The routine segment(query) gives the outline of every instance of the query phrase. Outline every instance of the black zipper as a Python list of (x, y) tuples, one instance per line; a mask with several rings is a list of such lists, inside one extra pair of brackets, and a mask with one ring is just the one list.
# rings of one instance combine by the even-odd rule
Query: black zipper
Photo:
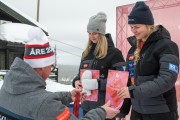
[(89, 69), (95, 69), (96, 59), (95, 55), (90, 66), (89, 65)]
[(143, 54), (142, 55), (139, 62), (140, 62), (140, 73), (142, 73), (142, 66), (143, 58), (144, 58), (146, 54), (145, 53)]

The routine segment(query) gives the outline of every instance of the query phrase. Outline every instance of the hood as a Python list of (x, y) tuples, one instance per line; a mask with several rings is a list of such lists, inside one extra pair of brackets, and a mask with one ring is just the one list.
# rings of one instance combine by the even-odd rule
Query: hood
[[(146, 43), (150, 43), (158, 40), (168, 39), (171, 40), (170, 34), (167, 29), (162, 26), (163, 25), (159, 25), (156, 27), (158, 27), (157, 31), (153, 32), (148, 38), (146, 42)], [(136, 37), (135, 36), (131, 36), (127, 38), (128, 41), (132, 47), (136, 47)]]
[(171, 39), (171, 38), (170, 34), (166, 28), (161, 25), (158, 25), (158, 30), (155, 32), (157, 40), (158, 39)]
[(132, 47), (136, 47), (136, 37), (135, 36), (131, 36), (127, 38), (128, 41)]
[(21, 59), (16, 57), (13, 63), (10, 68), (10, 69), (5, 76), (4, 82), (1, 89), (3, 89), (7, 92), (11, 94), (21, 94), (34, 91), (39, 89), (40, 88), (44, 88), (44, 90), (46, 85), (45, 80), (43, 80), (41, 76), (39, 76), (33, 68), (32, 68), (26, 63)]
[(149, 37), (148, 36), (147, 43), (149, 43), (159, 40), (167, 39), (171, 40), (171, 38), (170, 34), (166, 28), (161, 25), (156, 26), (158, 27), (157, 31), (153, 32)]
[(115, 45), (114, 44), (110, 33), (108, 33), (104, 36), (106, 36), (108, 43), (108, 47), (115, 47)]

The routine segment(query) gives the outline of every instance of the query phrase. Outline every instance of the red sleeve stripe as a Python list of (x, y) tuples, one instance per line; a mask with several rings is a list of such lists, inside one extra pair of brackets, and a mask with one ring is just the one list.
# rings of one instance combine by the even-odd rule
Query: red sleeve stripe
[(46, 43), (42, 45), (36, 44), (30, 45), (26, 44), (25, 47), (28, 48), (41, 48), (49, 46), (49, 42)]
[(68, 119), (70, 116), (70, 111), (68, 107), (66, 107), (64, 111), (56, 117), (56, 120), (68, 120)]

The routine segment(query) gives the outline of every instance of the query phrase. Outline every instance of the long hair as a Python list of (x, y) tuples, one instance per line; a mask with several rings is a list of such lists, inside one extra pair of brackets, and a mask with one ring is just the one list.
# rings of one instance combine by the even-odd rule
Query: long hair
[[(107, 39), (105, 36), (106, 35), (99, 34), (99, 40), (98, 41), (95, 49), (94, 52), (95, 57), (99, 59), (104, 59), (102, 58), (106, 57), (108, 48), (108, 44)], [(90, 51), (91, 48), (93, 43), (91, 40), (88, 40), (88, 42), (87, 46), (84, 51), (82, 55), (82, 60), (87, 56)]]
[[(138, 39), (137, 41), (136, 39), (136, 49), (134, 53), (135, 58), (134, 60), (135, 66), (137, 64), (140, 58), (140, 50), (141, 52), (140, 44), (142, 41), (142, 39)], [(149, 31), (148, 38), (150, 35), (151, 34), (156, 31), (157, 31), (158, 27), (153, 25), (146, 25), (147, 29), (149, 29)]]

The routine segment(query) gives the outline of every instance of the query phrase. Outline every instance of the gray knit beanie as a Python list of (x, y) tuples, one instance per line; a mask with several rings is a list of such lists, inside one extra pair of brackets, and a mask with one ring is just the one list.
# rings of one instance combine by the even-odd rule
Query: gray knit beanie
[(100, 33), (104, 35), (105, 35), (106, 29), (106, 20), (107, 22), (106, 14), (102, 12), (98, 12), (100, 13), (97, 13), (97, 15), (95, 15), (91, 17), (90, 16), (89, 22), (87, 26), (87, 32), (91, 32)]

